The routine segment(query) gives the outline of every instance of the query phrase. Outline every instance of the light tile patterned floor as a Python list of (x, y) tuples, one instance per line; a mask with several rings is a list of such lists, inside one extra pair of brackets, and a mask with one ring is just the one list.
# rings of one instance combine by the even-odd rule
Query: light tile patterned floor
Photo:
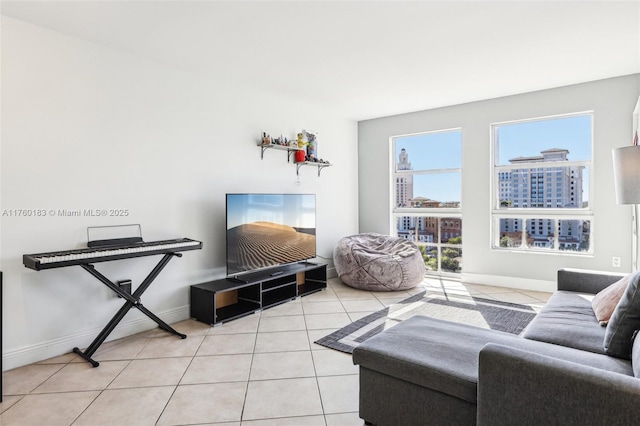
[(189, 336), (183, 341), (158, 329), (103, 344), (94, 357), (102, 363), (95, 369), (72, 353), (3, 373), (4, 383), (4, 402), (0, 404), (0, 425), (18, 425), (186, 425), (216, 424), (232, 426), (303, 425), (347, 426), (364, 424), (358, 416), (358, 368), (351, 363), (351, 356), (314, 344), (316, 340), (372, 312), (428, 289), (542, 307), (551, 294), (477, 285), (427, 278), (423, 285), (409, 291), (393, 292), (371, 292), (356, 290), (346, 286), (338, 278), (332, 278), (326, 290), (214, 328), (189, 319), (173, 326)]

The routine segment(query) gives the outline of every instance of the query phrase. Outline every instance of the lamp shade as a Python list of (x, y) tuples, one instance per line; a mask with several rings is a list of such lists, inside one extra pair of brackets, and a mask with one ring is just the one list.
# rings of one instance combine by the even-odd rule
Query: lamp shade
[(613, 158), (614, 174), (616, 194), (616, 199), (618, 204), (640, 204), (640, 146), (628, 146), (630, 147), (617, 148), (612, 150)]

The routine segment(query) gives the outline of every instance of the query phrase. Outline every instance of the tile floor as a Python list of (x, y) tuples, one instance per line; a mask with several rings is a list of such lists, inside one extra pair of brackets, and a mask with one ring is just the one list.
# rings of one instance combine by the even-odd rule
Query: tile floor
[(103, 344), (93, 357), (100, 362), (100, 368), (93, 368), (72, 353), (41, 362), (4, 372), (4, 397), (0, 407), (0, 425), (201, 425), (205, 424), (245, 426), (288, 425), (303, 426), (307, 425), (346, 426), (364, 424), (358, 416), (358, 368), (351, 363), (351, 356), (314, 344), (315, 340), (363, 316), (427, 289), (457, 293), (540, 307), (548, 300), (549, 294), (431, 279), (426, 279), (421, 287), (401, 292), (368, 292), (349, 288), (336, 278), (331, 278), (326, 290), (281, 305), (216, 327), (190, 320), (173, 325), (176, 329), (188, 335), (187, 339), (181, 340), (158, 329)]

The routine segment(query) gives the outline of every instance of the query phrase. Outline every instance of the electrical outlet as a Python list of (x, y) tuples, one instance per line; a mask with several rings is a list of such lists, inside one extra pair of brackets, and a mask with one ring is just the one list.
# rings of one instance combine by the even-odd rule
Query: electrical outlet
[[(121, 280), (116, 282), (120, 289), (129, 294), (131, 294), (132, 290), (132, 281), (130, 280)], [(117, 297), (121, 298), (121, 296), (117, 294)]]
[(616, 256), (612, 257), (612, 266), (618, 268), (622, 267), (621, 266), (621, 258)]

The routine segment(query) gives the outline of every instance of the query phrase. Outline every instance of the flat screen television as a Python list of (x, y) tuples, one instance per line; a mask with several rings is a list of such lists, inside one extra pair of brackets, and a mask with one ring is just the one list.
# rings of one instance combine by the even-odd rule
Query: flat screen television
[(304, 261), (316, 257), (316, 203), (315, 194), (226, 194), (226, 254), (227, 276), (234, 277), (252, 271)]

